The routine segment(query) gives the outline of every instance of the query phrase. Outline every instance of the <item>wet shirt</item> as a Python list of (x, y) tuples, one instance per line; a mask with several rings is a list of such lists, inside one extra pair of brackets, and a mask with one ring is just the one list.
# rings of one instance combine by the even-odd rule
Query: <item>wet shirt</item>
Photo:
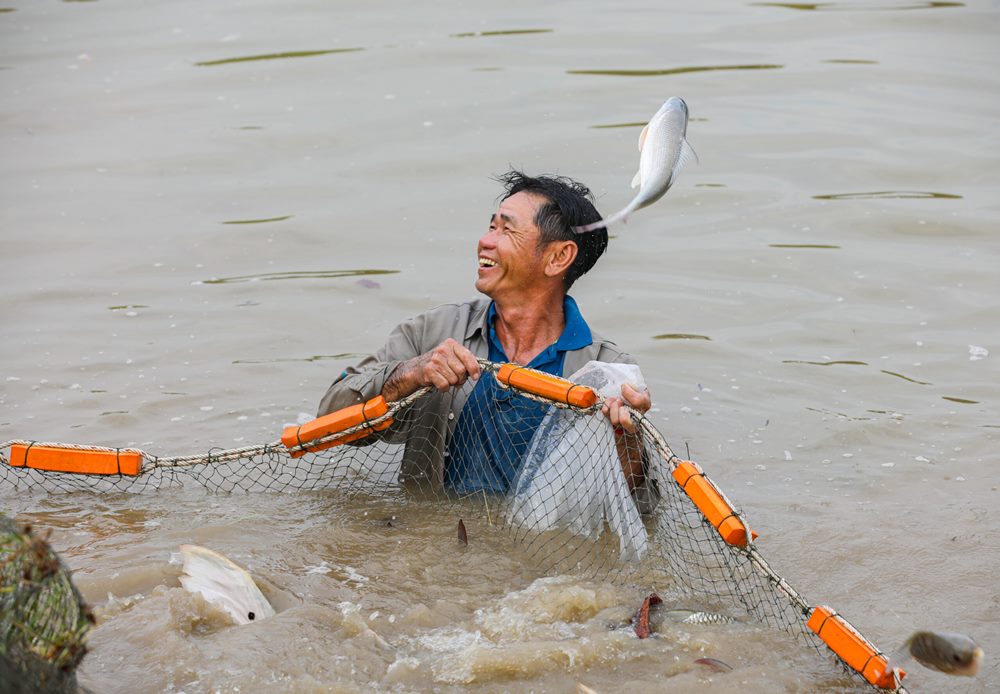
[[(535, 431), (549, 408), (499, 386), (495, 378), (480, 378), (461, 412), (448, 448), (448, 456), (445, 468), (445, 484), (459, 494), (467, 494), (482, 490), (491, 493), (506, 493), (517, 474)], [(592, 334), (573, 299), (567, 295), (564, 300), (565, 327), (557, 341), (538, 354), (527, 366), (554, 375), (562, 375), (566, 352), (592, 344)], [(496, 308), (492, 302), (487, 313), (489, 358), (493, 362), (510, 362), (497, 336), (495, 328)]]

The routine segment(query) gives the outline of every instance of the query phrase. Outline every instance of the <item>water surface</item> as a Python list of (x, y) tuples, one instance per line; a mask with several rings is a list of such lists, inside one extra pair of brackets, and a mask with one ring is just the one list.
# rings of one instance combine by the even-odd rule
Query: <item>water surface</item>
[[(455, 4), (263, 2), (17, 2), (0, 7), (0, 148), (0, 215), (5, 263), (0, 350), (0, 440), (23, 438), (141, 447), (157, 455), (178, 455), (276, 440), (284, 424), (311, 417), (329, 382), (360, 355), (376, 350), (396, 323), (438, 303), (473, 297), (476, 240), (500, 190), (491, 177), (511, 166), (578, 177), (594, 189), (602, 212), (618, 210), (631, 198), (638, 127), (671, 94), (685, 97), (692, 114), (687, 135), (702, 163), (683, 172), (668, 196), (615, 230), (607, 255), (572, 291), (592, 327), (637, 357), (654, 398), (653, 418), (673, 447), (700, 461), (761, 533), (760, 550), (808, 600), (832, 605), (887, 650), (918, 627), (970, 633), (988, 653), (980, 678), (951, 680), (914, 666), (912, 691), (990, 692), (999, 689), (996, 568), (1000, 563), (1000, 368), (998, 152), (990, 145), (1000, 109), (995, 2), (669, 3)], [(188, 488), (138, 496), (0, 494), (0, 508), (53, 532), (84, 593), (103, 617), (79, 676), (92, 691), (227, 691), (572, 691), (579, 681), (599, 691), (670, 686), (672, 691), (838, 691), (846, 685), (787, 640), (766, 630), (686, 629), (641, 642), (606, 624), (628, 616), (651, 585), (597, 584), (569, 576), (543, 579), (509, 560), (504, 538), (471, 524), (466, 553), (453, 543), (454, 519), (394, 500), (347, 501), (323, 494), (210, 495)], [(250, 568), (280, 612), (273, 621), (233, 630), (180, 589), (170, 555), (186, 541), (208, 545)], [(719, 657), (736, 671), (713, 675), (692, 664), (697, 657)], [(392, 514), (406, 521), (397, 528), (366, 523)]]

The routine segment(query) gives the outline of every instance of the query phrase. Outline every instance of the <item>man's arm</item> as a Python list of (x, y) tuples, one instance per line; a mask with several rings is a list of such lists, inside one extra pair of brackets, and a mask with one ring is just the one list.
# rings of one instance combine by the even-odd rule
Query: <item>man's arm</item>
[(394, 401), (406, 396), (425, 386), (431, 386), (443, 392), (462, 384), (469, 378), (476, 380), (480, 377), (480, 367), (476, 357), (471, 351), (453, 339), (449, 338), (429, 352), (398, 364), (386, 380), (381, 392), (387, 401)]
[(442, 391), (461, 384), (469, 377), (478, 378), (480, 370), (476, 356), (461, 344), (449, 338), (425, 351), (424, 340), (426, 313), (406, 321), (394, 328), (381, 350), (363, 360), (356, 366), (348, 367), (329, 388), (320, 403), (318, 417), (348, 406), (366, 401), (380, 394), (388, 401), (398, 400), (428, 384)]
[(631, 491), (643, 482), (645, 475), (643, 466), (642, 443), (631, 414), (625, 405), (629, 405), (638, 412), (644, 413), (651, 408), (651, 399), (648, 391), (638, 390), (625, 383), (621, 388), (622, 398), (607, 398), (603, 410), (614, 428), (616, 448)]

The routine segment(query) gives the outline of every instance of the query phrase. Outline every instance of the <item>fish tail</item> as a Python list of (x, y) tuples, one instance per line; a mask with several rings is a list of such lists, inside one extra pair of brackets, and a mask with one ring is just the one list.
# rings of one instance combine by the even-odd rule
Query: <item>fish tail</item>
[(628, 207), (621, 210), (610, 217), (586, 225), (571, 227), (575, 233), (586, 233), (620, 222), (627, 223), (627, 219), (632, 210)]

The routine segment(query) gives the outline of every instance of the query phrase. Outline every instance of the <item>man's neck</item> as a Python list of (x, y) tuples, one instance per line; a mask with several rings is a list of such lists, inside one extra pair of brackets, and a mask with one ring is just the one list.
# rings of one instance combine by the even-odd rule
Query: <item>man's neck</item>
[(498, 338), (509, 360), (522, 365), (527, 365), (540, 353), (559, 338), (565, 327), (565, 318), (563, 304), (565, 294), (561, 292), (554, 292), (534, 297), (528, 301), (508, 302), (500, 300), (495, 301), (497, 316), (494, 327)]

